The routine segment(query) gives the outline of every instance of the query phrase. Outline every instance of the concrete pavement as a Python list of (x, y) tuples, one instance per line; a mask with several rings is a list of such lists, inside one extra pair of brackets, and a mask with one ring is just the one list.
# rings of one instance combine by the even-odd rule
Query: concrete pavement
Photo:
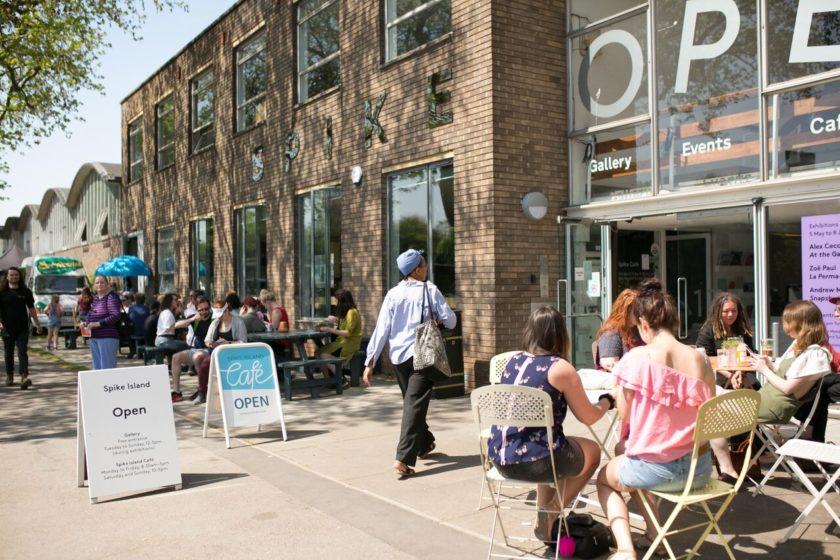
[[(476, 510), (481, 476), (468, 399), (433, 401), (429, 420), (438, 440), (438, 452), (418, 466), (417, 477), (399, 481), (390, 472), (401, 412), (398, 388), (392, 383), (378, 383), (371, 389), (352, 388), (342, 395), (311, 399), (304, 395), (284, 404), (290, 440), (283, 442), (278, 429), (238, 432), (229, 451), (218, 429), (202, 440), (203, 407), (184, 402), (175, 405), (184, 488), (181, 492), (165, 491), (89, 506), (86, 491), (75, 487), (75, 374), (61, 366), (33, 357), (35, 391), (2, 388), (0, 403), (0, 464), (6, 483), (0, 506), (0, 558), (176, 558), (210, 553), (222, 558), (266, 556), (285, 558), (480, 558), (485, 555), (492, 513), (488, 507)], [(826, 533), (829, 517), (821, 507), (815, 510), (790, 543), (775, 545), (810, 498), (780, 475), (765, 496), (739, 495), (720, 523), (724, 532), (737, 535), (734, 542), (737, 557), (824, 559), (840, 557), (840, 538)], [(56, 353), (69, 363), (81, 366), (88, 360), (83, 349)], [(723, 549), (712, 540), (702, 548), (704, 558), (724, 558)], [(513, 514), (511, 527), (527, 534), (529, 514)], [(566, 430), (571, 436), (589, 434), (570, 414)], [(184, 395), (193, 391), (196, 378), (183, 376)], [(840, 442), (840, 422), (829, 428), (829, 438)], [(840, 496), (832, 494), (828, 500), (840, 512)], [(675, 539), (675, 545), (685, 545), (691, 537)], [(599, 509), (586, 508), (602, 521)], [(682, 523), (691, 523), (694, 514), (687, 515)]]

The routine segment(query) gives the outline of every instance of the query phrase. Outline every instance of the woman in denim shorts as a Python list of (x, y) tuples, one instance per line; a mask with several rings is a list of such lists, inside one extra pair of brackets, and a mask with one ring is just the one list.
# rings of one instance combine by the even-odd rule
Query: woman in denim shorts
[[(698, 408), (714, 395), (714, 376), (707, 359), (692, 348), (680, 343), (673, 334), (677, 324), (677, 310), (672, 297), (663, 292), (658, 279), (650, 279), (642, 283), (635, 307), (639, 332), (646, 346), (634, 348), (622, 358), (613, 371), (616, 375), (618, 412), (622, 419), (623, 440), (616, 451), (617, 456), (600, 471), (597, 484), (600, 503), (606, 513), (616, 540), (618, 550), (611, 558), (623, 560), (636, 558), (636, 548), (647, 549), (656, 536), (654, 525), (647, 519), (646, 539), (632, 540), (627, 506), (620, 492), (634, 490), (678, 491), (686, 487), (694, 442), (694, 432)], [(707, 445), (699, 457), (691, 488), (704, 487), (710, 480), (712, 462)], [(647, 514), (636, 491), (631, 493), (641, 512)], [(648, 504), (656, 504), (647, 494)]]

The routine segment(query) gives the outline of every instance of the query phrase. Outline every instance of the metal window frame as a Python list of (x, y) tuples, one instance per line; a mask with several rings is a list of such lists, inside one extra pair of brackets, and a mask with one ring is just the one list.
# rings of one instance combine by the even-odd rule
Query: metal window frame
[[(208, 223), (213, 224), (214, 220), (213, 216), (206, 216), (190, 221), (190, 244), (189, 249), (190, 255), (190, 281), (192, 286), (197, 287), (199, 283), (198, 280), (200, 275), (198, 271), (201, 258), (198, 253), (198, 225), (201, 223)], [(208, 284), (213, 286), (214, 282), (213, 274), (208, 270)], [(210, 256), (207, 260), (210, 265), (209, 269), (214, 269), (213, 256)], [(207, 244), (206, 233), (207, 229), (205, 226), (205, 244)], [(210, 251), (213, 250), (211, 245)]]
[[(296, 13), (298, 18), (297, 29), (297, 48), (298, 102), (304, 102), (309, 99), (308, 90), (308, 86), (306, 89), (306, 95), (304, 95), (304, 87), (307, 74), (315, 70), (339, 57), (341, 50), (339, 37), (339, 47), (336, 51), (319, 61), (311, 65), (304, 68), (302, 66), (302, 60), (305, 49), (303, 43), (303, 30), (304, 26), (310, 20), (324, 11), (333, 5), (338, 5), (340, 10), (340, 5), (337, 0), (304, 0), (298, 3)], [(304, 3), (321, 1), (322, 5), (309, 15), (302, 19), (300, 17), (301, 7)], [(340, 30), (340, 11), (339, 13), (339, 32)]]
[(175, 270), (170, 273), (166, 273), (162, 272), (161, 245), (160, 237), (162, 232), (169, 232), (171, 236), (168, 242), (172, 248), (171, 255), (174, 261), (175, 253), (175, 229), (174, 225), (168, 225), (155, 229), (155, 265), (157, 276), (157, 288), (160, 293), (161, 279), (165, 276), (172, 276), (172, 285), (174, 288)]
[[(392, 53), (390, 44), (391, 30), (401, 23), (439, 4), (445, 0), (428, 0), (423, 4), (398, 17), (392, 19), (391, 9), (390, 5), (397, 0), (384, 0), (385, 38), (385, 55), (386, 63), (406, 53)], [(450, 12), (450, 29), (451, 27), (451, 10)]]
[[(133, 181), (142, 176), (143, 156), (143, 139), (142, 114), (127, 124), (128, 129), (127, 133), (128, 141), (129, 177), (129, 182)], [(139, 159), (135, 160), (131, 160), (132, 149), (137, 143), (137, 136), (139, 136)], [(139, 174), (135, 177), (132, 171), (139, 163), (140, 167)]]
[[(309, 235), (309, 243), (310, 253), (308, 257), (311, 263), (308, 281), (310, 298), (309, 302), (304, 302), (300, 291), (296, 295), (302, 308), (306, 304), (305, 315), (310, 316), (315, 316), (315, 300), (316, 290), (314, 258), (315, 254), (315, 207), (314, 198), (316, 193), (324, 191), (330, 191), (328, 202), (335, 198), (342, 197), (342, 191), (339, 183), (333, 183), (311, 188), (295, 195), (295, 212), (304, 212), (298, 202), (305, 198), (309, 198), (311, 202), (312, 220), (312, 226)], [(297, 292), (302, 285), (301, 268), (300, 264), (304, 254), (301, 249), (302, 233), (299, 228), (298, 233), (298, 282), (295, 287)], [(331, 237), (330, 219), (331, 217), (328, 203), (325, 207), (326, 219), (324, 237), (328, 244)], [(298, 228), (302, 227), (304, 216), (300, 215), (298, 219)], [(332, 276), (333, 269), (331, 260), (329, 266), (329, 275)]]
[[(259, 55), (263, 55), (263, 61), (267, 66), (267, 60), (265, 60), (266, 46), (266, 37), (264, 31), (258, 31), (254, 36), (241, 43), (236, 46), (235, 57), (235, 81), (236, 131), (243, 131), (250, 127), (243, 126), (242, 117), (243, 111), (247, 106), (255, 104), (265, 99), (268, 87), (267, 80), (264, 86), (264, 90), (260, 93), (248, 99), (240, 99), (240, 95), (242, 83), (241, 74), (241, 68), (247, 63)], [(257, 41), (261, 41), (262, 45), (260, 49), (244, 57), (240, 56), (243, 48)]]
[[(175, 124), (174, 105), (174, 94), (170, 93), (159, 101), (155, 106), (155, 132), (156, 160), (156, 166), (159, 170), (174, 164), (174, 156), (175, 134), (174, 128)], [(167, 143), (161, 146), (161, 122), (166, 116), (171, 116), (172, 120), (172, 139)], [(173, 157), (172, 161), (166, 165), (161, 165), (161, 154), (172, 147)], [(169, 109), (162, 112), (161, 107), (168, 102), (169, 104)]]
[[(212, 128), (215, 122), (215, 77), (212, 68), (207, 68), (193, 78), (190, 83), (190, 141), (192, 154), (205, 149), (209, 148), (212, 144), (197, 150), (195, 146), (195, 136), (210, 128)], [(212, 101), (213, 111), (209, 122), (196, 127), (197, 110), (196, 109), (196, 101), (199, 93), (203, 93), (205, 91), (209, 91), (212, 97)], [(201, 79), (207, 76), (210, 77), (209, 84), (199, 88), (197, 85)]]

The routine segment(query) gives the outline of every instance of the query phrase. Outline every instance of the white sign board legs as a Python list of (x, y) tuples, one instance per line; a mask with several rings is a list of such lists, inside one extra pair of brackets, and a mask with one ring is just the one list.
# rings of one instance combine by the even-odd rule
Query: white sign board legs
[[(234, 427), (256, 426), (259, 430), (261, 425), (279, 421), (284, 441), (287, 440), (287, 435), (279, 387), (275, 367), (274, 355), (271, 347), (263, 343), (222, 345), (212, 352), (208, 385), (203, 436), (206, 437), (211, 410), (216, 411), (220, 405), (227, 448), (231, 448), (230, 439), (230, 429)], [(213, 388), (214, 381), (218, 388), (217, 395)]]
[(101, 497), (156, 489), (172, 486), (179, 490), (182, 483), (167, 366), (152, 366), (78, 372), (78, 400), (77, 476), (79, 487), (88, 479), (90, 499), (93, 504)]

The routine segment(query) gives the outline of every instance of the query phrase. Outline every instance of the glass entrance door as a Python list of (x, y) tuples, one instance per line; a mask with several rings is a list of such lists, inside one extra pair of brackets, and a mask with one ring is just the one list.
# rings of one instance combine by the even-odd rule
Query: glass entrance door
[(603, 307), (605, 301), (610, 301), (610, 287), (609, 264), (611, 260), (609, 226), (603, 226), (590, 223), (566, 224), (567, 259), (565, 279), (560, 281), (558, 292), (558, 304), (566, 317), (571, 339), (571, 362), (578, 368), (589, 368), (594, 366), (593, 345), (595, 336), (603, 320)]
[(667, 236), (666, 252), (667, 288), (676, 299), (679, 315), (678, 338), (692, 345), (706, 317), (709, 289), (709, 251), (710, 237), (709, 233), (689, 234), (677, 234)]

